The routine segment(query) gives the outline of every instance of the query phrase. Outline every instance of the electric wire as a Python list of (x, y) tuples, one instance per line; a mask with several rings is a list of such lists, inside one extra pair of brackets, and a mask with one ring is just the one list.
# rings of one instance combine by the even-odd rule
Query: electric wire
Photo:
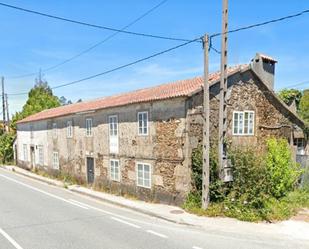
[(290, 19), (301, 16), (302, 15), (309, 13), (309, 9), (305, 9), (307, 10), (304, 10), (295, 14), (290, 15), (282, 17), (275, 19), (270, 20), (259, 23), (254, 24), (230, 30), (224, 33), (216, 33), (211, 35), (210, 37), (216, 37), (226, 33), (228, 34), (250, 29), (266, 25), (274, 23), (283, 21), (289, 19)]
[[(69, 62), (74, 60), (83, 55), (89, 52), (95, 48), (103, 44), (114, 37), (120, 33), (119, 31), (116, 31), (101, 41), (91, 46), (77, 54), (59, 63), (42, 70), (44, 72), (46, 72), (57, 68)], [(169, 0), (164, 0), (159, 3), (150, 9), (134, 20), (122, 28), (121, 30), (125, 30), (139, 21), (155, 10), (168, 1)], [(8, 77), (8, 78), (13, 79), (23, 78), (36, 75), (37, 73), (38, 72), (35, 72), (31, 73), (15, 76)]]
[(42, 16), (50, 18), (67, 22), (77, 24), (94, 28), (123, 33), (131, 35), (147, 37), (166, 40), (179, 41), (185, 42), (191, 41), (188, 39), (171, 37), (156, 35), (151, 34), (128, 31), (120, 29), (105, 26), (94, 24), (62, 17), (57, 16), (37, 11), (24, 8), (0, 2), (0, 6), (7, 7), (13, 9)]
[[(186, 42), (179, 45), (160, 52), (151, 55), (146, 57), (118, 67), (90, 76), (78, 80), (52, 87), (52, 89), (54, 89), (66, 86), (71, 85), (84, 81), (91, 79), (125, 68), (152, 58), (179, 48), (187, 45), (194, 42), (202, 42), (202, 37), (199, 37), (199, 38), (191, 40), (186, 40)], [(259, 23), (234, 29), (227, 32), (225, 33), (233, 33), (258, 27), (282, 21), (300, 16), (306, 13), (309, 13), (309, 10), (304, 10), (300, 12), (292, 15), (291, 15)], [(224, 34), (222, 33), (217, 33), (210, 35), (210, 39), (211, 38)], [(28, 93), (14, 93), (12, 94), (8, 94), (11, 95), (23, 95)], [(211, 49), (215, 49), (212, 45)], [(1, 2), (0, 5), (4, 5)], [(118, 31), (117, 29), (113, 31)], [(216, 51), (219, 52), (221, 51)]]
[[(201, 37), (189, 41), (181, 44), (162, 51), (156, 53), (151, 55), (134, 61), (117, 67), (113, 68), (97, 74), (85, 77), (81, 79), (70, 82), (57, 85), (53, 87), (50, 88), (52, 89), (56, 89), (67, 86), (72, 85), (88, 80), (107, 74), (120, 70), (145, 61), (158, 56), (172, 51), (185, 46), (189, 44), (193, 43), (202, 39)], [(24, 95), (28, 94), (28, 92), (24, 92), (20, 93), (11, 93), (7, 95), (11, 95), (10, 96)]]

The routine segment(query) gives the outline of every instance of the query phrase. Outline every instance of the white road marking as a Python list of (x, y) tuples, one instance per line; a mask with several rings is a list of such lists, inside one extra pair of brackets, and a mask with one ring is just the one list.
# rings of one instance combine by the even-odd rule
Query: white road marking
[(44, 194), (51, 197), (65, 202), (70, 204), (84, 209), (89, 209), (86, 207), (82, 207), (84, 206), (79, 205), (68, 200), (63, 198), (47, 192), (32, 186), (16, 180), (14, 179), (0, 174), (0, 176), (6, 179), (21, 185), (28, 188)]
[(135, 228), (139, 228), (138, 229), (142, 227), (139, 226), (134, 224), (123, 220), (115, 217), (112, 217), (110, 218), (119, 222), (130, 226)]
[(191, 248), (196, 249), (203, 249), (200, 247), (194, 246)]
[(80, 208), (88, 210), (89, 208), (84, 206), (71, 201), (68, 201), (68, 203), (69, 203), (76, 206), (80, 207)]
[(165, 235), (154, 231), (152, 230), (148, 230), (145, 232), (147, 232), (160, 237), (163, 238), (167, 238), (169, 237)]
[(117, 214), (113, 214), (112, 212), (106, 211), (99, 208), (94, 207), (84, 203), (71, 199), (68, 200), (70, 201), (83, 206), (88, 208), (91, 209), (107, 214), (111, 215), (118, 216)]
[(0, 234), (2, 234), (13, 246), (17, 249), (23, 249), (18, 243), (3, 230), (0, 228)]

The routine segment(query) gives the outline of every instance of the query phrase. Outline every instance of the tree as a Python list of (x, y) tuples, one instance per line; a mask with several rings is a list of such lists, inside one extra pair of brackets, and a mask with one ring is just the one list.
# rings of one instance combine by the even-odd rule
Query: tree
[(59, 98), (60, 102), (60, 103), (63, 107), (63, 105), (67, 105), (72, 104), (72, 101), (71, 100), (67, 100), (64, 96), (62, 96)]
[(302, 118), (309, 123), (309, 89), (305, 89), (303, 95), (300, 101), (299, 108), (299, 112)]
[(12, 119), (12, 124), (11, 124), (13, 129), (16, 129), (16, 122), (26, 117), (44, 110), (60, 106), (60, 102), (58, 97), (53, 95), (53, 93), (47, 82), (38, 81), (33, 88), (29, 91), (28, 95), (28, 99), (23, 107), (21, 112), (16, 112)]
[(293, 103), (294, 99), (296, 103), (297, 111), (299, 108), (299, 104), (302, 97), (302, 92), (296, 89), (284, 89), (278, 92), (278, 94), (279, 98), (289, 106)]
[(5, 133), (0, 136), (0, 153), (1, 163), (7, 163), (12, 161), (14, 156), (13, 148), (13, 144), (15, 137), (15, 135), (11, 133)]

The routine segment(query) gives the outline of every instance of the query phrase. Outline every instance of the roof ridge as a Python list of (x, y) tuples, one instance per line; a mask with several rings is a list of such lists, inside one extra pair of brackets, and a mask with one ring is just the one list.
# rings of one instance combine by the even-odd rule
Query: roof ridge
[[(195, 92), (200, 89), (203, 84), (203, 76), (196, 76), (191, 78), (175, 80), (158, 85), (143, 88), (117, 94), (84, 101), (67, 105), (57, 107), (44, 110), (38, 113), (29, 116), (17, 122), (20, 123), (48, 119), (50, 118), (69, 115), (81, 112), (94, 110), (136, 103), (166, 99), (190, 95), (190, 93)], [(216, 71), (209, 74), (211, 83), (217, 82), (219, 79), (220, 71)], [(227, 69), (232, 73), (236, 73), (236, 69), (241, 69), (248, 64), (242, 64), (231, 66)], [(175, 87), (167, 87), (175, 85)]]

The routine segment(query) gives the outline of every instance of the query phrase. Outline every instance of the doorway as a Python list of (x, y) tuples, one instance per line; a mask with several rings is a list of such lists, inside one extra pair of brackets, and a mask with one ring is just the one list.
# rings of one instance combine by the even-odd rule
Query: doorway
[(88, 184), (93, 184), (94, 180), (94, 158), (92, 157), (88, 157), (86, 158), (87, 166), (87, 180)]
[(31, 169), (34, 169), (35, 167), (35, 147), (34, 146), (30, 146), (30, 153), (31, 165)]

